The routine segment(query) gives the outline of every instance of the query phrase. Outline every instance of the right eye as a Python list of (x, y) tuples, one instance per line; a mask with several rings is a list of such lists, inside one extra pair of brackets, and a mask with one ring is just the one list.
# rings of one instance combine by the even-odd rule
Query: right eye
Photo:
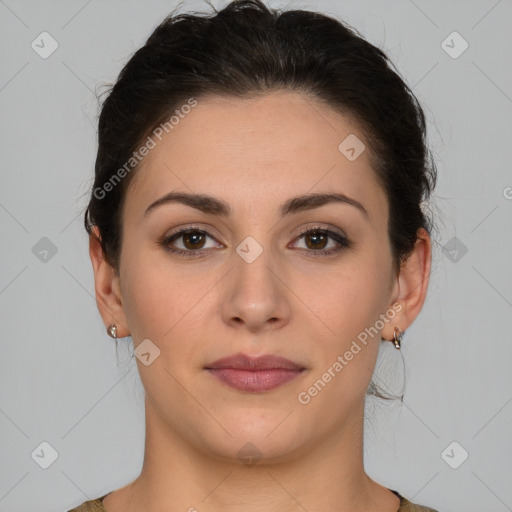
[[(215, 240), (207, 231), (197, 228), (189, 228), (191, 227), (177, 231), (170, 235), (165, 236), (160, 243), (167, 251), (188, 257), (194, 257), (202, 255), (205, 249), (204, 244), (207, 238)], [(182, 239), (181, 243), (182, 247), (176, 247), (175, 241)]]

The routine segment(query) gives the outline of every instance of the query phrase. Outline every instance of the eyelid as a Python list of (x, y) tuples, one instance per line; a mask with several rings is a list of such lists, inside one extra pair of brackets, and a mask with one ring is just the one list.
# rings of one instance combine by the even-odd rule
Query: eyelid
[(173, 236), (177, 234), (182, 234), (182, 232), (191, 231), (198, 231), (203, 232), (209, 237), (217, 239), (222, 237), (215, 234), (211, 232), (213, 231), (218, 232), (210, 225), (202, 226), (198, 224), (186, 224), (167, 232), (166, 232), (162, 238), (168, 238)]
[(346, 234), (340, 229), (330, 225), (322, 225), (318, 223), (313, 223), (313, 225), (309, 225), (301, 228), (297, 236), (295, 237), (299, 237), (307, 232), (316, 230), (321, 231), (331, 231), (343, 238), (347, 238)]

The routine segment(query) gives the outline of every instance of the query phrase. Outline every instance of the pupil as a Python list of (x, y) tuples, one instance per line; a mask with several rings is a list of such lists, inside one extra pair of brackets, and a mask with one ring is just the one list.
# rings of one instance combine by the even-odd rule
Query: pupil
[(200, 244), (202, 240), (201, 240), (203, 235), (199, 233), (195, 232), (191, 232), (193, 233), (189, 233), (184, 236), (185, 241), (185, 245), (188, 247), (190, 244), (186, 243), (192, 239), (191, 245), (194, 246), (191, 248), (196, 248), (195, 245)]
[[(317, 240), (317, 242), (315, 242), (313, 243), (313, 247), (317, 247), (318, 246), (318, 239), (323, 239), (319, 241), (321, 245), (323, 241), (324, 243), (325, 241), (325, 235), (322, 233), (317, 233), (315, 234), (309, 234), (307, 238), (310, 239), (312, 238)], [(308, 246), (310, 245), (308, 242)]]

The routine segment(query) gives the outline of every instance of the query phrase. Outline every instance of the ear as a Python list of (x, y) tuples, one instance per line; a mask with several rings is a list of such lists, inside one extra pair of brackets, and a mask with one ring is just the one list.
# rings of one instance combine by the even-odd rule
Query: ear
[(428, 233), (425, 229), (420, 228), (417, 233), (417, 239), (413, 250), (409, 257), (402, 263), (394, 285), (393, 294), (395, 298), (390, 306), (395, 303), (399, 303), (402, 308), (392, 321), (386, 324), (382, 331), (382, 339), (387, 340), (392, 340), (395, 326), (404, 331), (411, 325), (421, 310), (425, 301), (430, 274), (431, 262), (431, 241)]
[(92, 233), (89, 238), (89, 252), (94, 272), (95, 286), (95, 291), (97, 306), (106, 328), (112, 323), (116, 325), (119, 338), (129, 336), (129, 332), (127, 328), (127, 324), (121, 299), (119, 280), (119, 276), (113, 267), (107, 262), (101, 246), (101, 238), (98, 226), (92, 226)]

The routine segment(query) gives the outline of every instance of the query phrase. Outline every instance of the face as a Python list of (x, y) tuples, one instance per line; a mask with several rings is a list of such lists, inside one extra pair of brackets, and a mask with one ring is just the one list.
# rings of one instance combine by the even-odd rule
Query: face
[[(128, 189), (123, 212), (123, 237), (118, 284), (124, 320), (136, 348), (146, 339), (145, 351), (159, 355), (148, 366), (136, 359), (148, 402), (147, 414), (197, 450), (232, 459), (248, 441), (265, 457), (286, 459), (355, 429), (376, 360), (384, 316), (389, 313), (397, 291), (388, 236), (388, 201), (369, 162), (369, 144), (360, 130), (346, 118), (300, 93), (274, 92), (256, 99), (204, 98), (147, 154)], [(299, 370), (281, 369), (253, 372), (237, 369), (209, 370), (216, 360), (241, 353), (251, 357), (273, 355), (292, 361)], [(352, 133), (367, 147), (354, 161), (340, 151), (339, 144)], [(169, 200), (150, 206), (169, 193), (208, 195), (215, 202)], [(317, 200), (289, 202), (292, 198), (311, 194), (336, 194), (348, 200)], [(380, 332), (374, 336), (361, 335), (372, 327)]]

